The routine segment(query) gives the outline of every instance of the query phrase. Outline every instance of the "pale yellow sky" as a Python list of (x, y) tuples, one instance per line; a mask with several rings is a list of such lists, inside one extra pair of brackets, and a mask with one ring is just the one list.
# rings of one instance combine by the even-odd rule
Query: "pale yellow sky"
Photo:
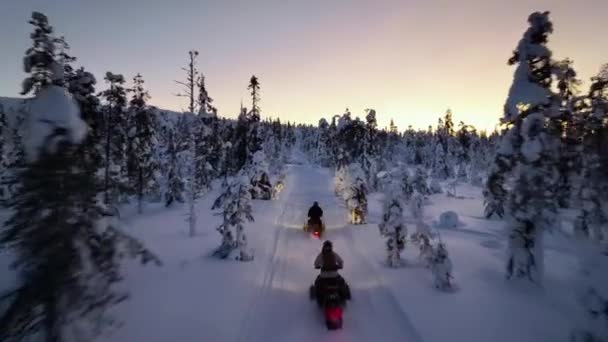
[(129, 80), (137, 71), (143, 74), (152, 96), (152, 104), (177, 111), (186, 107), (184, 99), (173, 96), (179, 89), (173, 81), (181, 77), (180, 67), (186, 63), (187, 51), (193, 48), (200, 50), (200, 69), (206, 74), (208, 89), (222, 115), (235, 118), (242, 98), (246, 106), (250, 103), (246, 87), (250, 74), (256, 74), (262, 83), (262, 115), (300, 122), (317, 123), (320, 118), (342, 113), (347, 106), (354, 115), (362, 115), (365, 108), (377, 109), (380, 126), (386, 126), (392, 117), (401, 130), (410, 125), (424, 129), (430, 124), (434, 125), (448, 107), (452, 109), (456, 122), (462, 120), (481, 129), (493, 129), (502, 113), (502, 107), (511, 82), (513, 69), (505, 63), (527, 27), (526, 17), (533, 11), (550, 10), (555, 32), (550, 38), (549, 46), (558, 58), (571, 57), (581, 78), (586, 82), (608, 59), (608, 0), (511, 0), (436, 0), (418, 1), (396, 0), (261, 0), (257, 1), (183, 0), (170, 2), (157, 0), (108, 0), (103, 2), (24, 0), (7, 4), (10, 10), (0, 13), (0, 37), (6, 48), (0, 56), (0, 72), (4, 75), (0, 87), (0, 95), (16, 96), (23, 75), (20, 71), (21, 57), (29, 44), (27, 20), (32, 9), (45, 12), (58, 32), (66, 36), (80, 62), (96, 74), (103, 88), (102, 75), (108, 70), (124, 74)]

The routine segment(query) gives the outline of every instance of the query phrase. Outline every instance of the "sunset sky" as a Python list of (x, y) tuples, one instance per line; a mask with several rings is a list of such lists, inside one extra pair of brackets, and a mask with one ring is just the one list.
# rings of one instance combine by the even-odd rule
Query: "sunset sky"
[(163, 108), (178, 110), (186, 108), (186, 101), (173, 95), (180, 90), (174, 80), (184, 78), (180, 68), (187, 63), (187, 50), (196, 49), (200, 52), (199, 67), (206, 77), (208, 89), (221, 115), (235, 118), (242, 99), (246, 106), (250, 101), (246, 88), (250, 75), (257, 74), (261, 83), (262, 115), (294, 121), (317, 124), (319, 118), (342, 113), (347, 106), (354, 115), (362, 115), (365, 108), (376, 108), (381, 126), (385, 126), (392, 117), (401, 130), (410, 125), (420, 129), (436, 122), (438, 117), (451, 107), (456, 121), (462, 120), (483, 129), (493, 129), (501, 113), (513, 71), (506, 63), (527, 25), (527, 15), (536, 10), (550, 10), (554, 28), (549, 44), (556, 58), (571, 57), (586, 89), (590, 77), (598, 71), (600, 64), (608, 62), (608, 0), (545, 0), (541, 1), (445, 0), (409, 1), (307, 0), (245, 1), (227, 0), (206, 1), (200, 0), (105, 0), (101, 1), (79, 0), (2, 0), (0, 7), (0, 96), (17, 96), (23, 76), (21, 59), (30, 42), (31, 26), (27, 22), (33, 9), (47, 14), (57, 33), (66, 37), (78, 62), (98, 76), (98, 90), (104, 89), (103, 74), (107, 71), (123, 74), (129, 79), (138, 72), (143, 75), (152, 97), (151, 103)]

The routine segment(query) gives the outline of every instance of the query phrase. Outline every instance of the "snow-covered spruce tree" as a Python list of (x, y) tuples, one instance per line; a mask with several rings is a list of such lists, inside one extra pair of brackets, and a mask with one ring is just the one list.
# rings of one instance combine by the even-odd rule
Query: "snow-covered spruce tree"
[(133, 79), (132, 97), (129, 103), (129, 128), (128, 143), (132, 146), (130, 152), (127, 156), (129, 169), (130, 187), (134, 190), (138, 200), (138, 212), (143, 213), (143, 203), (145, 195), (152, 192), (153, 189), (158, 187), (155, 176), (158, 169), (158, 164), (154, 157), (154, 150), (157, 145), (156, 136), (157, 126), (156, 117), (146, 102), (150, 97), (143, 85), (144, 81), (141, 75), (137, 74)]
[(550, 91), (552, 78), (551, 51), (546, 47), (547, 37), (552, 31), (552, 24), (549, 18), (549, 12), (534, 12), (527, 18), (530, 26), (519, 43), (509, 63), (518, 64), (505, 106), (505, 121), (511, 122), (513, 126), (512, 130), (521, 140), (521, 144), (514, 148), (514, 159), (516, 171), (514, 185), (509, 197), (510, 230), (507, 269), (507, 277), (525, 278), (535, 282), (541, 282), (543, 275), (543, 231), (552, 229), (557, 223), (557, 210), (556, 191), (559, 174), (556, 165), (558, 160), (559, 134), (552, 130), (553, 122), (559, 114), (556, 98)]
[[(21, 185), (10, 203), (12, 214), (0, 236), (0, 247), (12, 249), (17, 259), (15, 266), (19, 274), (18, 284), (0, 297), (0, 306), (4, 309), (0, 316), (0, 340), (5, 341), (21, 341), (34, 336), (45, 341), (91, 340), (99, 331), (111, 323), (105, 311), (112, 305), (125, 299), (125, 294), (117, 291), (114, 286), (120, 279), (119, 260), (121, 255), (120, 244), (125, 243), (131, 252), (142, 257), (142, 261), (158, 260), (139, 243), (103, 221), (96, 200), (97, 191), (94, 176), (76, 162), (73, 154), (88, 132), (72, 96), (63, 88), (54, 84), (56, 68), (44, 71), (38, 70), (41, 74), (48, 74), (52, 82), (40, 85), (30, 106), (28, 134), (26, 138), (27, 164), (19, 175)], [(41, 21), (43, 14), (33, 13), (34, 17)]]
[(269, 178), (268, 171), (268, 164), (264, 152), (260, 150), (255, 153), (248, 167), (248, 171), (250, 175), (250, 183), (251, 187), (250, 190), (252, 199), (270, 200), (272, 196), (272, 185)]
[(592, 82), (586, 101), (589, 108), (584, 114), (585, 118), (582, 129), (583, 133), (582, 140), (584, 157), (581, 184), (579, 192), (582, 205), (579, 222), (575, 228), (577, 235), (585, 236), (599, 242), (604, 242), (608, 240), (608, 210), (605, 205), (608, 201), (608, 67), (608, 63), (601, 68), (599, 74), (592, 78)]
[[(247, 239), (244, 230), (246, 222), (253, 222), (250, 188), (250, 180), (245, 171), (241, 171), (235, 178), (231, 180), (224, 189), (224, 191), (215, 201), (212, 208), (214, 210), (221, 210), (223, 219), (222, 224), (217, 228), (222, 236), (222, 242), (215, 254), (220, 257), (226, 258), (234, 248), (238, 248), (239, 255), (235, 258), (240, 261), (249, 261), (253, 259), (253, 254), (247, 249)], [(231, 233), (233, 228), (236, 234)]]
[(404, 222), (403, 215), (403, 210), (400, 191), (397, 184), (394, 184), (385, 194), (385, 198), (383, 208), (383, 213), (382, 220), (379, 226), (382, 235), (386, 236), (387, 240), (386, 244), (387, 248), (387, 264), (391, 267), (397, 267), (401, 266), (401, 261), (400, 252), (404, 249), (407, 235), (407, 228)]
[(350, 214), (349, 219), (349, 224), (365, 224), (367, 213), (367, 186), (365, 182), (365, 175), (359, 164), (355, 163), (348, 166), (346, 173), (347, 177), (344, 192), (344, 198)]
[(127, 122), (126, 107), (127, 102), (126, 93), (127, 91), (124, 86), (125, 80), (122, 75), (107, 72), (104, 79), (110, 85), (109, 89), (101, 92), (101, 96), (105, 99), (105, 104), (103, 110), (105, 118), (104, 143), (105, 166), (104, 175), (104, 201), (107, 206), (111, 207), (115, 207), (129, 194), (128, 187), (128, 176), (126, 158), (125, 154), (127, 139), (127, 132), (128, 126)]

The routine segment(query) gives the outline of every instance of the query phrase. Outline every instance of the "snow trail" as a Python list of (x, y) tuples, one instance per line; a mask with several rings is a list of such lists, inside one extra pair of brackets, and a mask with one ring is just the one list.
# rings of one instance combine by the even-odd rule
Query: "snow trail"
[[(330, 170), (292, 164), (286, 190), (281, 199), (283, 205), (281, 213), (275, 221), (277, 225), (271, 260), (259, 286), (258, 294), (252, 301), (238, 336), (240, 341), (375, 341), (418, 341), (422, 340), (391, 292), (385, 285), (374, 264), (367, 260), (363, 254), (356, 251), (352, 231), (359, 228), (346, 225), (347, 215), (344, 207), (334, 195), (332, 177)], [(312, 265), (314, 257), (319, 253), (323, 239), (332, 240), (336, 250), (345, 260), (345, 268), (342, 273), (352, 289), (353, 299), (345, 309), (343, 330), (332, 332), (326, 330), (320, 309), (308, 297), (308, 289), (317, 274)], [(317, 200), (324, 210), (324, 217), (327, 229), (326, 236), (321, 240), (313, 239), (301, 230), (312, 202)], [(360, 229), (374, 229), (364, 226)]]

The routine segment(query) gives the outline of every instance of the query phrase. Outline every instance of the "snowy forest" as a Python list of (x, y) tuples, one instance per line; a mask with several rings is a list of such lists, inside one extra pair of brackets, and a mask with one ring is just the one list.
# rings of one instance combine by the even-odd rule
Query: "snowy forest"
[[(369, 340), (361, 332), (372, 334), (386, 324), (387, 340), (402, 340), (407, 333), (415, 340), (442, 341), (446, 336), (432, 331), (445, 325), (469, 331), (456, 336), (455, 340), (491, 341), (493, 325), (506, 325), (497, 341), (552, 341), (555, 336), (574, 342), (608, 342), (608, 63), (590, 80), (579, 80), (572, 59), (554, 60), (550, 42), (553, 25), (549, 12), (533, 12), (505, 65), (514, 68), (499, 131), (485, 131), (455, 119), (450, 109), (438, 114), (437, 125), (423, 129), (379, 126), (375, 109), (329, 115), (313, 126), (264, 115), (262, 97), (264, 80), (253, 75), (242, 82), (250, 97), (242, 102), (240, 113), (224, 113), (213, 105), (213, 84), (207, 84), (198, 51), (187, 51), (174, 86), (186, 109), (181, 113), (152, 106), (144, 75), (109, 72), (94, 76), (71, 54), (69, 43), (43, 13), (32, 12), (30, 46), (23, 57), (23, 71), (28, 75), (17, 85), (23, 98), (0, 97), (0, 341), (166, 341), (172, 335), (182, 340), (256, 340), (270, 324), (260, 317), (281, 317), (268, 307), (258, 314), (250, 313), (270, 301), (275, 309), (287, 303), (302, 306), (292, 293), (313, 281), (312, 259), (321, 249), (299, 230), (313, 201), (318, 201), (325, 211), (328, 236), (345, 259), (345, 277), (353, 289), (352, 315), (367, 315), (373, 300), (357, 302), (357, 294), (374, 295), (373, 285), (356, 287), (377, 276), (378, 316), (353, 333), (353, 340)], [(148, 325), (134, 322), (142, 312), (169, 310), (162, 324), (168, 324), (167, 333), (139, 332)], [(463, 306), (483, 306), (472, 317), (492, 316), (493, 322), (481, 327), (456, 317)], [(142, 300), (193, 292), (202, 299), (162, 299), (157, 306)], [(429, 283), (407, 290), (404, 284), (429, 274)], [(227, 323), (216, 323), (240, 313), (234, 333)], [(178, 306), (193, 300), (200, 306), (182, 313)], [(534, 320), (554, 334), (534, 333)], [(418, 315), (409, 306), (435, 306)], [(203, 324), (207, 332), (195, 335), (196, 324)], [(408, 327), (397, 322), (409, 314)], [(147, 290), (147, 282), (165, 290)], [(166, 322), (167, 317), (178, 317), (179, 324)], [(361, 275), (347, 268), (362, 267)], [(489, 269), (484, 277), (476, 269)]]

